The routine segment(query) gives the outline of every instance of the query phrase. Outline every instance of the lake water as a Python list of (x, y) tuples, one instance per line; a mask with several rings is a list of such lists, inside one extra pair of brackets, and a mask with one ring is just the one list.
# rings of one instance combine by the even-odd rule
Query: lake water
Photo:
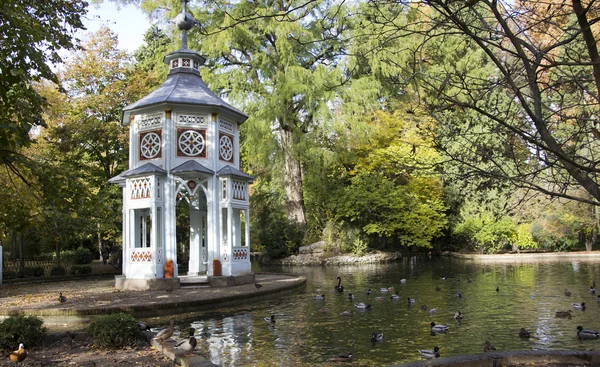
[[(548, 349), (590, 350), (600, 348), (600, 340), (577, 340), (576, 326), (593, 329), (600, 329), (600, 301), (588, 291), (600, 272), (600, 264), (586, 261), (571, 261), (482, 265), (459, 259), (445, 258), (412, 257), (398, 263), (336, 267), (256, 267), (254, 271), (271, 271), (301, 274), (307, 277), (307, 286), (290, 295), (249, 305), (201, 313), (177, 321), (179, 328), (184, 331), (190, 324), (197, 329), (198, 351), (220, 366), (310, 366), (330, 364), (329, 359), (339, 354), (351, 353), (355, 356), (351, 366), (382, 366), (413, 361), (421, 359), (418, 349), (431, 349), (439, 345), (441, 357), (481, 353), (486, 339), (499, 350)], [(448, 333), (431, 335), (430, 326), (431, 321), (450, 327)], [(399, 292), (401, 300), (390, 300), (391, 292), (383, 293), (378, 290), (383, 287), (395, 287)], [(573, 310), (572, 319), (555, 318), (555, 312)], [(385, 334), (382, 343), (372, 343), (370, 339), (373, 332)], [(521, 339), (518, 334), (522, 326), (532, 333), (531, 339)], [(344, 293), (335, 292), (336, 276), (341, 276)], [(372, 308), (361, 311), (353, 306), (358, 302), (368, 303)], [(572, 308), (573, 303), (586, 302), (587, 308), (583, 311)], [(263, 320), (270, 315), (275, 315), (276, 322), (273, 327)], [(431, 315), (420, 308), (423, 304), (438, 311)], [(459, 323), (452, 316), (459, 310), (465, 318)], [(312, 300), (315, 294), (325, 294), (325, 301)], [(341, 316), (342, 311), (354, 311), (351, 317)], [(409, 307), (407, 297), (415, 298), (416, 303)], [(351, 302), (348, 298), (349, 292), (357, 297)], [(573, 293), (565, 297), (566, 287)], [(369, 297), (366, 293), (369, 288), (373, 291)], [(462, 291), (461, 299), (455, 295)]]

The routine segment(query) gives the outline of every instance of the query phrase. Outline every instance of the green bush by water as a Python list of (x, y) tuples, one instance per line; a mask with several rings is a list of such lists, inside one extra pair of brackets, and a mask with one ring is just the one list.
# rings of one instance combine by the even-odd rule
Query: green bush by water
[(139, 327), (139, 323), (133, 316), (123, 313), (116, 313), (103, 316), (96, 321), (92, 322), (88, 329), (89, 334), (95, 346), (102, 348), (118, 348), (128, 346), (135, 346), (146, 341), (145, 337)]
[(34, 316), (12, 316), (0, 323), (0, 349), (7, 351), (12, 351), (18, 348), (19, 343), (23, 343), (27, 348), (35, 346), (41, 345), (46, 332), (46, 328), (42, 326), (44, 321)]

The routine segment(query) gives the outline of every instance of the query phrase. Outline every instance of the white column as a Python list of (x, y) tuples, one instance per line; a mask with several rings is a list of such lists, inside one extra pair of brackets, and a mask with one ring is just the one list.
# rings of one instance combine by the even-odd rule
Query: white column
[(250, 247), (249, 249), (250, 243), (250, 216), (249, 209), (246, 209), (245, 212), (245, 246), (249, 247), (248, 248), (248, 252), (250, 253)]
[(219, 189), (219, 181), (217, 176), (213, 176), (207, 183), (207, 217), (206, 240), (207, 251), (208, 255), (207, 264), (208, 269), (207, 274), (211, 277), (213, 274), (213, 259), (220, 259), (220, 238), (219, 223), (220, 213), (218, 189)]

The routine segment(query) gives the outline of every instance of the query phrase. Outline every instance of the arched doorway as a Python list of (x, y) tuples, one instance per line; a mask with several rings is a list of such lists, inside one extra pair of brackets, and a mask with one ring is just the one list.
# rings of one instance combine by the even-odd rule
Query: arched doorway
[(192, 178), (188, 179), (176, 178), (177, 185), (176, 202), (176, 230), (177, 250), (178, 276), (206, 274), (208, 267), (207, 212), (206, 182), (201, 182), (199, 178)]

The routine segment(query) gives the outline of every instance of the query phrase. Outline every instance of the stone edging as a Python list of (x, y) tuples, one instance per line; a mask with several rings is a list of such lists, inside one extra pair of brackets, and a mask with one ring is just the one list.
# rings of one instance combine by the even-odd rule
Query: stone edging
[(579, 366), (596, 366), (600, 365), (600, 351), (549, 350), (515, 350), (511, 351), (505, 351), (453, 357), (440, 358), (415, 362), (404, 364), (395, 364), (387, 367), (417, 367), (434, 366), (457, 367), (485, 367), (508, 366), (526, 365), (531, 366), (545, 366), (549, 364), (568, 365), (576, 364)]

